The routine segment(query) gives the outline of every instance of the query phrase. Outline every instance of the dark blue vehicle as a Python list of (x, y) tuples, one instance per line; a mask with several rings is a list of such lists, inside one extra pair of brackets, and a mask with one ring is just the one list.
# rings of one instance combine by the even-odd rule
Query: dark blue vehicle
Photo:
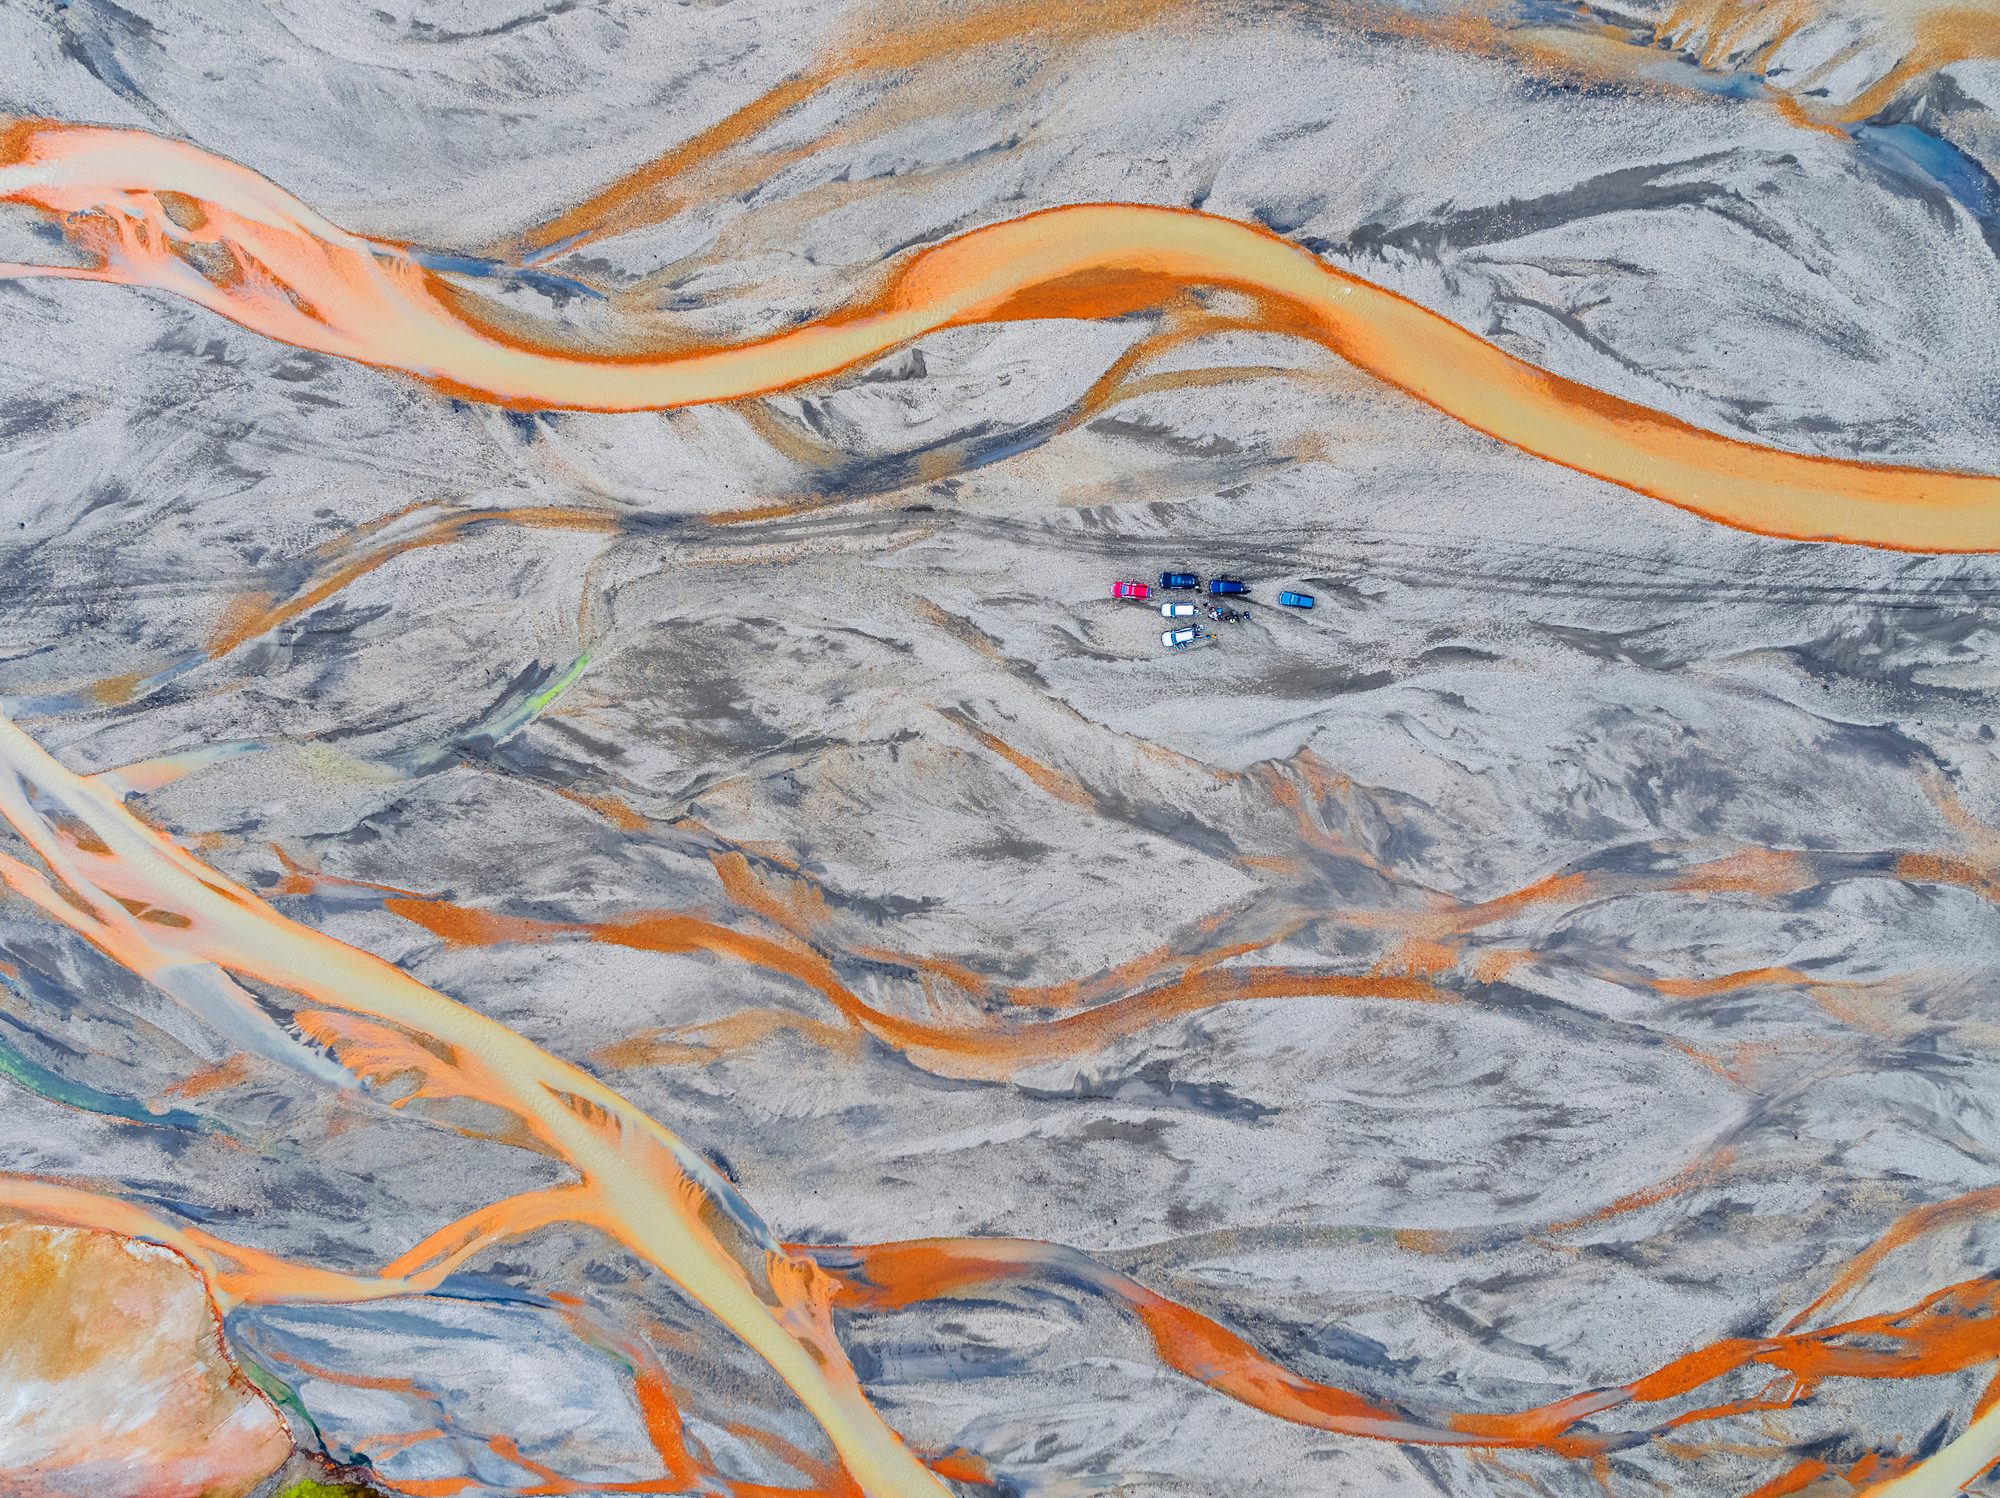
[(1315, 599), (1313, 595), (1291, 591), (1281, 591), (1278, 601), (1282, 605), (1304, 609), (1311, 609), (1315, 607)]
[(1214, 596), (1246, 594), (1249, 586), (1241, 580), (1224, 577), (1217, 577), (1210, 580), (1207, 591)]
[(1199, 590), (1201, 580), (1197, 574), (1190, 572), (1161, 572), (1158, 585), (1164, 590)]

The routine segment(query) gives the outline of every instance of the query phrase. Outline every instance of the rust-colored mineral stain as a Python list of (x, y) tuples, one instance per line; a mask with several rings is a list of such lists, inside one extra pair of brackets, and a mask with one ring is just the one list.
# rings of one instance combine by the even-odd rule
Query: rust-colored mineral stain
[(45, 1498), (235, 1498), (250, 1491), (291, 1453), (291, 1440), (278, 1414), (241, 1374), (222, 1345), (218, 1323), (199, 1276), (175, 1251), (89, 1228), (18, 1222), (0, 1226), (0, 1381), (12, 1399), (0, 1429), (0, 1490)]

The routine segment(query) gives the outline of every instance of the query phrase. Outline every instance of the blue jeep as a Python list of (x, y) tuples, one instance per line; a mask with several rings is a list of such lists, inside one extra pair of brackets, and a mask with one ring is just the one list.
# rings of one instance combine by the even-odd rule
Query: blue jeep
[(1291, 591), (1282, 591), (1279, 595), (1278, 601), (1282, 605), (1304, 609), (1311, 609), (1315, 607), (1315, 599), (1313, 595)]
[(1217, 577), (1210, 580), (1207, 591), (1213, 596), (1246, 594), (1249, 590), (1247, 584), (1241, 580), (1224, 577)]

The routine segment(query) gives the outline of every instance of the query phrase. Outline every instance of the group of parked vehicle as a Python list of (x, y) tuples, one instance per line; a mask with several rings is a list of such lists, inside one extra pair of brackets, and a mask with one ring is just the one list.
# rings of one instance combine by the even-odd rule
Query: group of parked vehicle
[[(1196, 623), (1169, 629), (1161, 634), (1162, 643), (1169, 648), (1181, 649), (1216, 638), (1213, 632)], [(1159, 574), (1158, 588), (1162, 592), (1202, 591), (1202, 580), (1195, 572), (1165, 571)], [(1239, 579), (1219, 575), (1209, 579), (1206, 590), (1211, 599), (1250, 594), (1250, 585)], [(1148, 600), (1153, 590), (1145, 581), (1125, 580), (1112, 584), (1113, 598)], [(1209, 618), (1220, 623), (1238, 623), (1250, 617), (1247, 610), (1211, 602), (1205, 611)], [(1159, 603), (1160, 614), (1169, 620), (1191, 618), (1201, 611), (1194, 602), (1170, 600)], [(1279, 592), (1278, 603), (1288, 607), (1308, 609), (1315, 607), (1314, 595), (1288, 590)]]

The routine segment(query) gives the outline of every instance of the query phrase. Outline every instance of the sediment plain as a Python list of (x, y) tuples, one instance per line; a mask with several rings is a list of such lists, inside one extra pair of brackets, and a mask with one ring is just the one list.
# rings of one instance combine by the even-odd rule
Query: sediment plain
[[(580, 411), (377, 356), (380, 316), (288, 341), (280, 315), (329, 328), (341, 307), (266, 279), (248, 237), (215, 259), (221, 196), (115, 182), (69, 217), (35, 206), (33, 124), (0, 149), (0, 262), (88, 270), (122, 204), (149, 226), (146, 275), (0, 279), (0, 679), (12, 896), (0, 906), (0, 1266), (121, 1249), (176, 1314), (122, 1330), (141, 1369), (185, 1343), (205, 1398), (161, 1402), (114, 1474), (0, 1427), (0, 1487), (156, 1493), (213, 1424), (235, 1433), (186, 1492), (269, 1493), (307, 1471), (412, 1495), (600, 1491), (1298, 1495), (1948, 1492), (2000, 1451), (1979, 1420), (1995, 1368), (2000, 799), (1994, 728), (2000, 563), (1971, 537), (1972, 503), (1903, 549), (1750, 530), (1510, 446), (1298, 331), (1249, 285), (1101, 285), (924, 335), (770, 394), (662, 410)], [(913, 254), (1040, 210), (1101, 202), (1195, 210), (1256, 228), (1557, 378), (1755, 449), (1976, 480), (2000, 473), (2000, 63), (1921, 7), (1652, 8), (648, 5), (71, 4), (0, 7), (0, 110), (18, 120), (147, 132), (269, 182), (489, 341), (559, 359), (660, 360), (794, 334), (893, 290)], [(1252, 618), (1181, 654), (1110, 583), (1183, 565), (1252, 582)], [(0, 1407), (50, 1413), (106, 1373), (0, 1355)], [(1031, 1239), (979, 1273), (854, 1245)], [(218, 1366), (166, 1249), (202, 1275), (232, 1371)], [(451, 1224), (525, 1195), (521, 1227), (453, 1240)], [(715, 1244), (712, 1283), (649, 1231)]]

